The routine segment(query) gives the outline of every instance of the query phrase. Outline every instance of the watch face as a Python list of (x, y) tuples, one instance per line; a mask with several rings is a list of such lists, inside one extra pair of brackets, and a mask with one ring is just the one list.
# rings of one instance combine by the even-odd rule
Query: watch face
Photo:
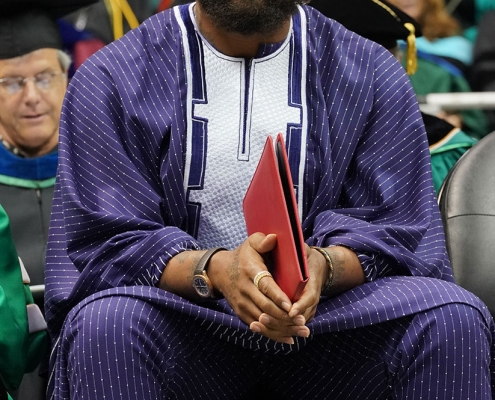
[(201, 275), (195, 275), (193, 278), (193, 285), (199, 295), (203, 297), (211, 297), (212, 290), (211, 289), (205, 277)]

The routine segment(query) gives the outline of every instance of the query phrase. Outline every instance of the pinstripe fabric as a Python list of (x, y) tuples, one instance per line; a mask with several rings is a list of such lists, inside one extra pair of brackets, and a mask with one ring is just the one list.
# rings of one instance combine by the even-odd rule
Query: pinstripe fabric
[[(60, 129), (59, 168), (51, 222), (46, 275), (46, 311), (54, 346), (51, 358), (50, 394), (55, 398), (100, 398), (111, 384), (114, 398), (203, 398), (214, 398), (205, 385), (212, 385), (230, 399), (233, 385), (239, 386), (238, 398), (257, 390), (253, 383), (268, 375), (255, 373), (261, 360), (269, 371), (278, 371), (288, 363), (310, 365), (326, 347), (325, 366), (344, 381), (333, 390), (319, 381), (313, 390), (345, 394), (360, 389), (362, 399), (395, 394), (399, 398), (425, 398), (435, 387), (447, 394), (443, 379), (447, 370), (473, 398), (488, 398), (492, 319), (482, 302), (454, 284), (431, 180), (427, 142), (418, 107), (407, 76), (389, 52), (347, 30), (308, 7), (301, 7), (293, 19), (291, 34), (285, 42), (263, 48), (252, 63), (217, 55), (196, 32), (192, 8), (183, 5), (159, 14), (90, 58), (76, 73), (66, 95)], [(245, 231), (237, 222), (236, 199), (241, 200), (248, 181), (239, 166), (257, 159), (257, 145), (267, 137), (260, 121), (273, 122), (286, 110), (285, 136), (306, 240), (309, 245), (344, 245), (357, 252), (369, 282), (336, 298), (322, 301), (310, 326), (312, 334), (308, 340), (297, 339), (295, 346), (280, 345), (250, 332), (223, 300), (201, 307), (155, 287), (168, 260), (180, 251), (218, 245), (234, 249)], [(363, 354), (377, 351), (377, 361), (339, 367), (328, 347), (342, 340), (342, 355), (363, 343)], [(226, 83), (239, 100), (238, 108), (215, 108), (215, 90)], [(235, 65), (244, 68), (235, 85), (227, 78), (217, 80), (214, 71)], [(271, 84), (268, 73), (288, 77), (287, 84), (273, 84), (272, 97), (259, 90), (258, 78)], [(314, 369), (301, 379), (311, 385), (328, 374), (327, 368)], [(382, 329), (387, 332), (376, 347), (365, 337)], [(231, 228), (228, 237), (200, 234), (224, 226)], [(206, 214), (207, 204), (217, 204), (221, 211), (216, 218)], [(277, 394), (292, 381), (272, 379)], [(218, 183), (227, 172), (236, 174), (223, 189)], [(226, 148), (214, 141), (220, 133), (226, 137)], [(442, 361), (442, 370), (438, 361), (455, 357), (453, 366)], [(423, 380), (408, 379), (419, 370)], [(293, 389), (282, 398), (297, 397)], [(420, 340), (426, 336), (437, 336), (429, 342)], [(401, 344), (404, 356), (397, 358)]]
[[(329, 334), (312, 336), (308, 341), (299, 339), (297, 345), (274, 345), (267, 340), (251, 333), (245, 328), (230, 330), (217, 323), (204, 319), (200, 307), (192, 305), (188, 313), (173, 307), (171, 303), (182, 303), (180, 298), (156, 296), (156, 289), (144, 287), (104, 291), (88, 298), (70, 313), (61, 335), (60, 346), (56, 347), (57, 369), (50, 382), (56, 399), (135, 398), (158, 399), (248, 399), (252, 398), (283, 399), (463, 399), (491, 399), (491, 389), (489, 369), (492, 357), (489, 344), (492, 336), (488, 323), (474, 306), (458, 302), (373, 325), (343, 330), (331, 321), (328, 325), (340, 331)], [(243, 347), (242, 343), (249, 343), (250, 348)]]

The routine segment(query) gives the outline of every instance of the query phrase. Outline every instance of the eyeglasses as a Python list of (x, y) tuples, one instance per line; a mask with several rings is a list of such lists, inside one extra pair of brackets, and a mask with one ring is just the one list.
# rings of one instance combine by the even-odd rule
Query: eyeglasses
[(60, 72), (48, 71), (46, 72), (42, 72), (38, 74), (33, 77), (6, 77), (0, 79), (0, 87), (8, 93), (10, 94), (14, 94), (18, 93), (23, 90), (26, 85), (28, 81), (32, 80), (38, 89), (45, 91), (47, 91), (52, 88), (53, 85), (59, 77), (63, 75), (65, 76), (65, 72)]

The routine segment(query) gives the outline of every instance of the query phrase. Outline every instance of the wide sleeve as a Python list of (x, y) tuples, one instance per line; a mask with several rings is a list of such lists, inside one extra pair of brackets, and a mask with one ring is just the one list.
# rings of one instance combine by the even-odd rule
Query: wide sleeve
[[(452, 280), (452, 274), (445, 246), (442, 224), (432, 183), (430, 159), (424, 126), (415, 96), (408, 78), (400, 64), (384, 48), (374, 46), (372, 52), (374, 62), (372, 72), (368, 69), (369, 79), (362, 79), (357, 85), (347, 85), (355, 93), (360, 93), (360, 97), (344, 109), (342, 101), (338, 105), (338, 113), (330, 98), (327, 104), (328, 131), (323, 132), (315, 156), (309, 158), (308, 169), (313, 165), (322, 165), (308, 180), (313, 187), (311, 203), (304, 224), (308, 244), (328, 245), (344, 245), (357, 253), (368, 281), (389, 275), (404, 275), (427, 276)], [(339, 88), (333, 88), (332, 93), (339, 93)]]
[[(83, 287), (87, 294), (118, 286), (141, 285), (156, 286), (169, 259), (183, 250), (197, 248), (195, 240), (180, 228), (185, 211), (183, 186), (181, 182), (182, 149), (180, 140), (171, 138), (171, 126), (177, 126), (175, 109), (178, 96), (173, 87), (177, 87), (173, 64), (167, 70), (167, 74), (153, 74), (152, 65), (142, 62), (143, 54), (121, 56), (124, 43), (118, 48), (99, 52), (81, 67), (72, 79), (64, 102), (60, 130), (58, 184), (60, 201), (63, 211), (63, 223), (67, 255), (80, 273), (76, 287)], [(173, 179), (167, 183), (172, 186), (164, 190), (162, 178), (165, 174)]]

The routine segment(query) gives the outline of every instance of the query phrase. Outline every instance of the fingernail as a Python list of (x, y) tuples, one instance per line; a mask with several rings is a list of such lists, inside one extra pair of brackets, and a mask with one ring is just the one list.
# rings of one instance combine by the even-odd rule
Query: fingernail
[(299, 314), (299, 310), (297, 309), (292, 309), (289, 313), (289, 315), (290, 317), (294, 317), (298, 315)]
[(294, 323), (297, 325), (304, 325), (305, 323), (305, 318), (301, 315), (298, 316), (294, 318)]
[(257, 333), (261, 332), (261, 330), (259, 326), (252, 324), (250, 326), (251, 331)]
[(288, 312), (289, 312), (291, 307), (290, 303), (286, 302), (283, 302), (282, 305), (283, 309)]
[(292, 345), (294, 344), (294, 340), (295, 339), (291, 338), (287, 340), (286, 343), (287, 344)]
[(302, 337), (307, 338), (309, 335), (309, 330), (305, 329), (304, 330), (300, 330), (297, 335), (300, 337)]
[(270, 318), (266, 315), (262, 315), (259, 320), (259, 322), (265, 325), (269, 324), (270, 322)]

